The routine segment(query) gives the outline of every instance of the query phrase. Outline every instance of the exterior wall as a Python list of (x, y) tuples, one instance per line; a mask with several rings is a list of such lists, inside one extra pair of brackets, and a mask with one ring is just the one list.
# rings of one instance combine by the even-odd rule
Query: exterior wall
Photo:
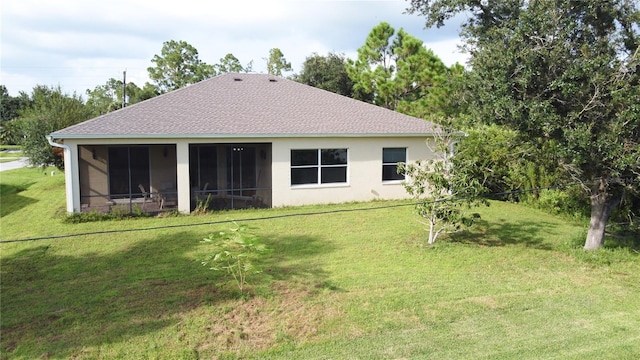
[[(273, 198), (272, 207), (333, 203), (355, 201), (367, 201), (377, 199), (401, 199), (409, 197), (400, 181), (382, 182), (382, 148), (407, 147), (407, 162), (413, 162), (420, 159), (424, 160), (434, 158), (434, 154), (427, 145), (426, 138), (338, 138), (278, 139), (273, 141), (273, 163), (272, 167), (273, 175)], [(317, 149), (320, 148), (348, 148), (348, 158), (347, 183), (341, 184), (303, 185), (291, 186), (291, 179), (290, 158), (292, 149)]]
[[(150, 150), (150, 166), (155, 169), (163, 166), (165, 170), (153, 173), (151, 181), (152, 192), (162, 189), (162, 183), (175, 179), (178, 196), (178, 210), (186, 213), (190, 211), (191, 203), (191, 188), (189, 182), (189, 144), (256, 144), (258, 153), (257, 165), (264, 170), (258, 176), (258, 187), (271, 188), (258, 194), (264, 198), (264, 202), (274, 207), (334, 203), (354, 201), (367, 201), (377, 199), (398, 199), (409, 198), (400, 181), (382, 182), (382, 148), (407, 147), (407, 162), (434, 158), (434, 154), (426, 143), (427, 137), (369, 138), (360, 138), (337, 137), (335, 138), (287, 138), (265, 139), (245, 138), (223, 139), (208, 138), (192, 139), (126, 139), (116, 140), (84, 139), (80, 141), (69, 139), (64, 142), (79, 158), (83, 164), (72, 177), (74, 193), (72, 201), (75, 211), (80, 211), (80, 178), (83, 182), (82, 194), (108, 194), (108, 185), (106, 181), (89, 181), (90, 185), (84, 184), (86, 178), (92, 179), (106, 174), (107, 169), (106, 154), (108, 145), (160, 145)], [(329, 148), (348, 148), (347, 184), (304, 185), (291, 186), (291, 177), (290, 158), (292, 149), (325, 149)], [(170, 153), (167, 157), (176, 161), (165, 161), (164, 144)], [(92, 148), (96, 149), (96, 159), (93, 159)], [(264, 150), (264, 157), (260, 152)]]
[(81, 202), (82, 206), (93, 206), (104, 205), (108, 200), (108, 179), (107, 174), (108, 170), (107, 166), (108, 154), (107, 147), (103, 146), (78, 146), (78, 163), (79, 169)]

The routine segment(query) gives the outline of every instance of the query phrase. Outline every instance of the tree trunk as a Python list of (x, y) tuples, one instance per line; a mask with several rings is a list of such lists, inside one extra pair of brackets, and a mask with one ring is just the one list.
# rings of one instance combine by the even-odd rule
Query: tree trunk
[(607, 222), (612, 211), (621, 201), (621, 196), (612, 196), (607, 190), (606, 185), (602, 179), (594, 190), (594, 194), (591, 197), (591, 215), (590, 224), (584, 247), (585, 250), (597, 250), (604, 244), (605, 230)]
[(436, 232), (435, 230), (436, 224), (436, 220), (433, 218), (431, 218), (430, 221), (430, 227), (429, 231), (428, 244), (433, 244), (435, 241)]

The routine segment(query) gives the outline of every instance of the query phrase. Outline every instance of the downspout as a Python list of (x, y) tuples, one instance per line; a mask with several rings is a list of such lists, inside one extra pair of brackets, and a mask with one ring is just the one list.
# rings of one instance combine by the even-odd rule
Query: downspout
[(61, 148), (64, 150), (65, 178), (65, 187), (66, 197), (67, 213), (74, 213), (73, 179), (73, 173), (72, 169), (66, 167), (71, 167), (71, 150), (70, 146), (59, 143), (54, 142), (51, 135), (47, 135), (46, 138), (48, 142), (51, 146)]
[[(452, 141), (449, 145), (449, 156), (452, 157), (455, 155), (455, 145), (459, 143), (459, 142), (457, 139), (456, 141)], [(458, 133), (459, 137), (467, 137), (470, 135), (464, 132), (460, 132)]]
[[(455, 145), (459, 143), (459, 141), (457, 140), (453, 140), (449, 145), (449, 153), (447, 158), (446, 159), (447, 163), (446, 165), (447, 169), (447, 173), (450, 169), (450, 165), (451, 166), (448, 162), (455, 154)], [(466, 137), (469, 135), (468, 134), (463, 132), (462, 134), (458, 134), (462, 137)], [(449, 190), (449, 195), (452, 195), (453, 188)]]
[(450, 143), (449, 148), (449, 157), (453, 157), (455, 154), (454, 146), (458, 143), (458, 141), (454, 141)]

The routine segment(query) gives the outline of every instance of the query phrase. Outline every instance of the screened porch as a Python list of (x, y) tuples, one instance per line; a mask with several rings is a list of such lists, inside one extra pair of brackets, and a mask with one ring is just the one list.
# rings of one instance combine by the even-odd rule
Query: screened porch
[(100, 212), (119, 211), (155, 213), (177, 209), (179, 196), (189, 196), (190, 210), (200, 209), (217, 210), (271, 206), (271, 144), (189, 144), (189, 193), (179, 193), (177, 186), (178, 174), (178, 164), (175, 144), (159, 144), (157, 145), (87, 145), (79, 146), (79, 158), (80, 198), (82, 211), (96, 211)]

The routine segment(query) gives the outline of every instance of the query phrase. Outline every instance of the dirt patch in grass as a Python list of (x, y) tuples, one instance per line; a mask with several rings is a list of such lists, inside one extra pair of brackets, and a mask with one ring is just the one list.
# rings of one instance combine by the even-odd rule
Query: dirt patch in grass
[(340, 316), (334, 306), (328, 306), (324, 301), (317, 301), (320, 294), (318, 288), (313, 285), (306, 286), (300, 285), (293, 288), (282, 282), (276, 282), (273, 286), (273, 297), (269, 299), (255, 296), (246, 299), (236, 300), (226, 306), (227, 312), (221, 315), (212, 314), (205, 329), (206, 334), (206, 341), (201, 344), (197, 351), (202, 355), (212, 352), (219, 351), (238, 353), (266, 350), (287, 343), (302, 343), (318, 339), (322, 327), (325, 322)]

